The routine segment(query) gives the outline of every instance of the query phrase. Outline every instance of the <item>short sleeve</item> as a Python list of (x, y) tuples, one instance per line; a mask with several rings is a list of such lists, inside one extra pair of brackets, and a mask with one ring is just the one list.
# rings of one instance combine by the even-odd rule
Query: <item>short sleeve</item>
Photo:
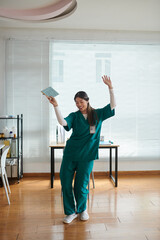
[(64, 126), (64, 129), (67, 131), (71, 131), (69, 130), (73, 127), (74, 117), (75, 119), (75, 114), (74, 113), (70, 113), (66, 118), (63, 118), (66, 120), (67, 124), (67, 126)]
[(103, 121), (115, 115), (115, 109), (111, 110), (111, 107), (109, 103), (108, 105), (103, 108), (101, 108), (96, 110), (98, 115), (99, 120)]

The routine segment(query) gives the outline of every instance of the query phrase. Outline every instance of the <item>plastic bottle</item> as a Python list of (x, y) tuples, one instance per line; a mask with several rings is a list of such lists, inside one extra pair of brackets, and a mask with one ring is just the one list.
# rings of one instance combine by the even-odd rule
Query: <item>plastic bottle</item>
[(16, 134), (17, 132), (16, 127), (13, 126), (11, 132), (12, 130), (13, 134)]
[(9, 136), (9, 131), (7, 127), (4, 127), (3, 131), (5, 139), (6, 138), (10, 137)]
[(12, 131), (9, 132), (9, 137), (13, 137), (14, 135)]

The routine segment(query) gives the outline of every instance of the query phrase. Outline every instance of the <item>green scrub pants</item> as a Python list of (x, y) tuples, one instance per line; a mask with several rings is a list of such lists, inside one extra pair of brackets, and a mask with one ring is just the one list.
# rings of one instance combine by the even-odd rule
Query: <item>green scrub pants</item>
[[(90, 176), (90, 174), (93, 168), (94, 161), (71, 161), (63, 160), (61, 165), (60, 176), (62, 188), (63, 196), (64, 214), (69, 215), (75, 213), (75, 212), (80, 213), (86, 210), (87, 200), (88, 189), (87, 188), (89, 182)], [(76, 171), (76, 174), (74, 182), (74, 188), (72, 188), (72, 184), (75, 171)], [(75, 202), (74, 200), (75, 197)]]

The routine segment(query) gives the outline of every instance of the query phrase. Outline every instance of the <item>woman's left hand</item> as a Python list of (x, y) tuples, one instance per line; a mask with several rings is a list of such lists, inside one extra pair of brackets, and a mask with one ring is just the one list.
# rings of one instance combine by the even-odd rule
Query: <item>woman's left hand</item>
[(113, 88), (112, 83), (110, 79), (111, 78), (106, 75), (105, 75), (103, 76), (102, 77), (103, 81), (111, 90)]

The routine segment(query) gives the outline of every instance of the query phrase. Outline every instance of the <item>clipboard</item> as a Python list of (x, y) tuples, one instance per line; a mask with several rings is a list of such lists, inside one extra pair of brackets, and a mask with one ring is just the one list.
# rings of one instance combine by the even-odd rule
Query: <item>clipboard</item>
[(53, 97), (57, 97), (55, 96), (59, 95), (59, 93), (51, 87), (49, 87), (41, 91), (43, 95), (46, 95), (48, 97), (52, 96)]

